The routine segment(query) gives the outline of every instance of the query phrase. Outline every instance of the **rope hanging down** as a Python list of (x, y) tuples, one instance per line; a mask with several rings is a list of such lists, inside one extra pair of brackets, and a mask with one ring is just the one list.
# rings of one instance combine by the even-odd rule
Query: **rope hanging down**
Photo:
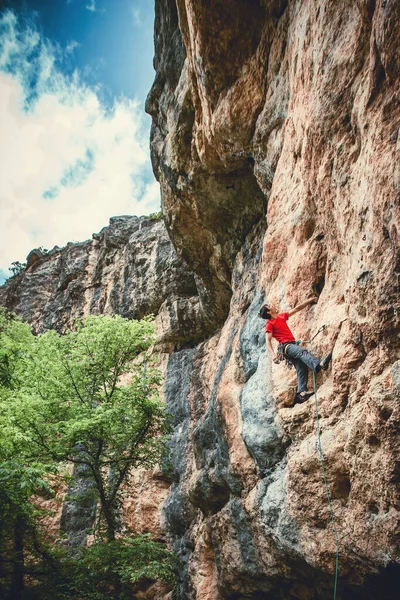
[[(325, 470), (325, 466), (322, 451), (321, 438), (317, 391), (316, 380), (316, 375), (313, 370), (313, 377), (314, 391), (316, 415), (318, 445), (319, 460), (320, 459), (325, 488), (333, 528), (335, 536), (336, 548), (335, 570), (334, 589), (334, 594), (333, 599), (336, 600), (339, 559), (339, 540), (334, 516), (330, 493)], [(324, 324), (311, 339), (305, 343), (310, 343), (310, 350), (312, 354), (312, 342), (317, 335), (325, 328)]]

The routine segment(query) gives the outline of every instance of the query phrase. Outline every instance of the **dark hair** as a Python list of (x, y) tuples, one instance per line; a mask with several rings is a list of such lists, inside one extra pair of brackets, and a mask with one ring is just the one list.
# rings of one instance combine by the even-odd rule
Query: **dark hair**
[(259, 317), (264, 319), (269, 320), (271, 319), (270, 309), (267, 304), (264, 304), (260, 309), (260, 310), (258, 314)]

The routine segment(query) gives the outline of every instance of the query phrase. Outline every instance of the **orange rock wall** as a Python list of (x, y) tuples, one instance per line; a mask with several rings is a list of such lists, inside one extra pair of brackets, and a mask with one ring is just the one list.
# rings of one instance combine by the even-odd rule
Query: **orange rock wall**
[(318, 458), (314, 400), (292, 407), (296, 375), (272, 363), (265, 346), (262, 322), (255, 316), (266, 297), (285, 310), (316, 294), (319, 302), (292, 318), (291, 325), (297, 338), (308, 339), (324, 324), (327, 328), (315, 339), (314, 350), (318, 357), (333, 349), (333, 368), (318, 377), (318, 395), (324, 460), (340, 542), (338, 598), (376, 598), (383, 593), (394, 598), (394, 581), (399, 575), (399, 366), (399, 145), (400, 3), (393, 1), (242, 1), (159, 0), (156, 4), (156, 79), (146, 105), (153, 118), (151, 147), (155, 172), (161, 184), (163, 209), (173, 244), (204, 285), (207, 294), (200, 298), (219, 332), (202, 345), (170, 360), (170, 365), (180, 365), (181, 381), (167, 388), (167, 402), (188, 412), (177, 425), (175, 448), (180, 448), (175, 481), (164, 509), (171, 536), (186, 565), (180, 597), (200, 600), (333, 597), (335, 542)]

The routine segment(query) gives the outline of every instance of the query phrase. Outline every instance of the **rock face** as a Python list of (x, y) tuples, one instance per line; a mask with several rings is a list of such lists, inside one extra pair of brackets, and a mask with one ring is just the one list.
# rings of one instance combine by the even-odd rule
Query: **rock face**
[(319, 303), (295, 315), (290, 322), (296, 337), (307, 340), (325, 324), (312, 346), (317, 357), (333, 350), (332, 368), (317, 378), (322, 451), (339, 541), (338, 600), (397, 599), (400, 573), (399, 536), (399, 475), (400, 375), (398, 282), (400, 270), (399, 250), (400, 6), (398, 0), (273, 0), (156, 0), (155, 49), (156, 78), (146, 105), (153, 118), (151, 149), (154, 171), (161, 184), (164, 218), (180, 262), (161, 223), (127, 217), (115, 220), (92, 241), (51, 252), (0, 290), (0, 302), (21, 314), (39, 330), (54, 326), (65, 327), (72, 316), (109, 311), (131, 317), (150, 312), (157, 314), (160, 347), (167, 352), (165, 399), (174, 417), (172, 484), (140, 473), (127, 513), (140, 530), (165, 531), (183, 563), (182, 580), (174, 598), (181, 600), (323, 600), (334, 597), (335, 541), (319, 459), (314, 398), (292, 408), (295, 373), (273, 363), (265, 348), (264, 324), (256, 315), (266, 298), (284, 310), (315, 294)]
[(89, 314), (118, 314), (127, 318), (140, 318), (147, 314), (157, 315), (159, 349), (172, 349), (204, 338), (206, 330), (198, 295), (196, 278), (177, 256), (166, 231), (163, 220), (131, 216), (111, 217), (109, 226), (104, 228), (89, 241), (69, 244), (64, 248), (56, 247), (45, 255), (32, 251), (29, 256), (35, 255), (36, 259), (22, 274), (9, 280), (0, 290), (0, 304), (22, 316), (38, 333), (53, 328), (62, 331), (72, 323), (75, 318), (81, 318)]
[(161, 184), (163, 211), (174, 246), (204, 285), (202, 300), (218, 333), (194, 349), (170, 355), (166, 398), (176, 413), (176, 480), (163, 510), (176, 548), (187, 565), (179, 597), (199, 600), (332, 598), (335, 544), (317, 450), (314, 400), (289, 408), (295, 385), (293, 373), (273, 364), (266, 353), (262, 324), (256, 315), (265, 297), (277, 303), (284, 310), (315, 294), (320, 297), (317, 305), (294, 316), (292, 326), (297, 336), (306, 340), (324, 324), (326, 328), (314, 341), (317, 356), (333, 349), (333, 367), (317, 379), (323, 455), (340, 542), (338, 598), (376, 598), (383, 594), (395, 598), (394, 580), (399, 577), (399, 348), (399, 228), (400, 24), (400, 4), (395, 0), (242, 1), (158, 0), (156, 4), (155, 50), (156, 78), (146, 106), (153, 119), (151, 146), (154, 170)]

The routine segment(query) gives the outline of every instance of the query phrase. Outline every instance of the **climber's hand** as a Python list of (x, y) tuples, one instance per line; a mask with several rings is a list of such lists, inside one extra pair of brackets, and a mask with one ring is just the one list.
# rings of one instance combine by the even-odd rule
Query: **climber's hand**
[(280, 362), (279, 358), (277, 357), (276, 356), (273, 360), (273, 361), (275, 364), (279, 364)]

